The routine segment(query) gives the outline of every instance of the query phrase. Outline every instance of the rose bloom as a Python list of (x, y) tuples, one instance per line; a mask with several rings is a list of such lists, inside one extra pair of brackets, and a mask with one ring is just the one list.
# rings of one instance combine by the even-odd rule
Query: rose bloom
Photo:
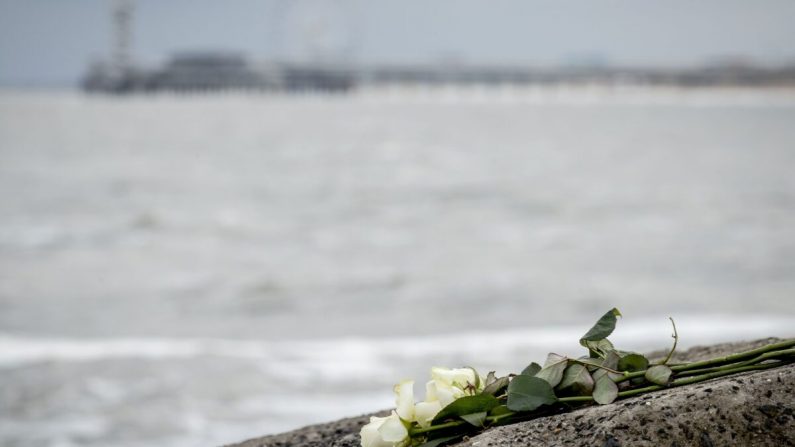
[(394, 386), (394, 391), (396, 395), (396, 408), (389, 417), (371, 417), (370, 422), (361, 429), (361, 446), (366, 447), (400, 447), (410, 444), (408, 429), (411, 423), (416, 422), (422, 427), (428, 427), (436, 415), (446, 406), (461, 397), (476, 394), (482, 390), (483, 384), (475, 370), (471, 368), (450, 369), (435, 367), (431, 369), (431, 379), (426, 385), (426, 394), (425, 401), (415, 404), (413, 387), (415, 382), (407, 379)]

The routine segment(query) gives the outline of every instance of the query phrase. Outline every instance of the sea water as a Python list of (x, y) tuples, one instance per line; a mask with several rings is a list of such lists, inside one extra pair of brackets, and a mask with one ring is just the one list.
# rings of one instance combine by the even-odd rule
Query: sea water
[(626, 349), (649, 350), (671, 345), (669, 316), (676, 318), (681, 346), (757, 337), (795, 335), (795, 92), (790, 90), (585, 88), (381, 89), (345, 95), (172, 95), (112, 97), (65, 92), (3, 91), (0, 101), (0, 446), (180, 446), (213, 445), (392, 406), (391, 385), (402, 378), (416, 378), (418, 395), (430, 366), (474, 365), (484, 371), (514, 372), (551, 351), (580, 355), (577, 340), (597, 317), (615, 305), (624, 313), (614, 340)]

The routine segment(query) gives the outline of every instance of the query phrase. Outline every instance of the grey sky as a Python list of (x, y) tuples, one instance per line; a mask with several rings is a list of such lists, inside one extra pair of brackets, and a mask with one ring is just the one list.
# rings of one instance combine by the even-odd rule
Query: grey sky
[[(552, 65), (586, 59), (602, 59), (614, 64), (680, 66), (698, 64), (726, 57), (745, 57), (764, 64), (795, 63), (795, 1), (787, 0), (579, 0), (389, 0), (137, 0), (134, 27), (134, 53), (138, 61), (151, 64), (161, 61), (174, 51), (205, 49), (238, 49), (254, 59), (306, 56), (313, 53), (342, 54), (361, 62), (406, 62), (450, 59), (478, 63), (510, 63), (534, 65)], [(76, 82), (90, 60), (106, 56), (110, 45), (109, 0), (0, 0), (0, 84), (59, 84)]]

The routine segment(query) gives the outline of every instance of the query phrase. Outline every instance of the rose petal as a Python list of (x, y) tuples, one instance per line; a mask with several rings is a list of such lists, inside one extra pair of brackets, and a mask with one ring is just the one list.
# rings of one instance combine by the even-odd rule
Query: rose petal
[(441, 411), (442, 407), (440, 401), (432, 401), (428, 402), (422, 402), (415, 405), (415, 417), (420, 426), (424, 428), (428, 427), (435, 416)]
[(362, 447), (392, 447), (393, 443), (385, 442), (382, 438), (379, 429), (388, 418), (384, 417), (371, 417), (369, 423), (362, 427), (360, 434)]
[(398, 415), (393, 411), (392, 415), (390, 415), (378, 429), (380, 436), (383, 441), (394, 443), (399, 443), (408, 437), (408, 431)]
[(464, 395), (463, 391), (455, 387), (450, 386), (445, 383), (440, 383), (432, 380), (428, 385), (429, 389), (428, 396), (425, 401), (439, 401), (442, 407), (444, 407), (448, 405), (458, 398)]
[(414, 400), (413, 391), (414, 381), (408, 380), (401, 382), (393, 388), (396, 394), (396, 410), (398, 415), (404, 420), (410, 422), (414, 420)]

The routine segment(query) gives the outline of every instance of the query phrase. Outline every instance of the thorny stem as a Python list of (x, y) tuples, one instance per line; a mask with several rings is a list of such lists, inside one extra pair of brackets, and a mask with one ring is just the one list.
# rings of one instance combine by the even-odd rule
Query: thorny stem
[[(458, 427), (467, 424), (465, 421), (453, 421), (437, 425), (433, 425), (425, 428), (417, 427), (412, 427), (410, 430), (410, 436), (427, 433), (435, 431)], [(509, 412), (503, 414), (485, 417), (487, 418), (485, 419), (493, 424), (495, 424), (501, 420), (515, 416), (520, 413), (514, 412)]]
[(655, 385), (617, 393), (619, 398), (629, 397), (648, 392), (696, 383), (724, 376), (743, 372), (767, 369), (780, 366), (788, 362), (777, 362), (775, 363), (770, 363), (746, 366), (722, 370), (695, 376), (676, 379), (667, 386)]
[(759, 355), (767, 352), (780, 350), (795, 347), (795, 339), (793, 339), (768, 345), (755, 349), (739, 353), (703, 361), (690, 363), (683, 365), (672, 367), (671, 369), (676, 372), (700, 368), (702, 367), (719, 365), (723, 364), (732, 363)]
[(760, 363), (766, 360), (775, 359), (791, 355), (795, 355), (795, 348), (778, 351), (773, 351), (762, 354), (756, 357), (742, 362), (709, 368), (682, 371), (678, 375), (695, 375), (718, 371)]
[[(410, 430), (410, 436), (432, 432), (449, 428), (457, 427), (467, 422), (461, 421), (452, 421), (442, 424), (429, 426), (424, 428), (420, 427), (412, 427)], [(495, 417), (488, 417), (485, 419), (492, 419)]]
[[(705, 368), (734, 363), (769, 352), (795, 347), (795, 339), (767, 345), (751, 350), (726, 356), (714, 358), (708, 360), (683, 364), (670, 367), (673, 372), (680, 372)], [(623, 374), (624, 376), (616, 380), (617, 383), (644, 376), (646, 370)]]
[[(630, 397), (652, 391), (681, 386), (708, 380), (715, 378), (738, 373), (743, 372), (766, 369), (783, 365), (791, 362), (780, 361), (782, 362), (760, 364), (737, 367), (730, 364), (731, 368), (727, 367), (708, 373), (696, 376), (677, 379), (673, 381), (667, 386), (655, 385), (624, 391), (618, 393), (618, 398)], [(589, 402), (594, 400), (592, 396), (578, 396), (574, 397), (569, 397), (559, 398), (558, 401), (563, 402)]]
[(668, 361), (669, 361), (675, 350), (678, 342), (678, 335), (675, 323), (673, 318), (669, 317), (670, 320), (673, 328), (673, 332), (672, 337), (674, 338), (674, 342), (672, 347), (670, 351), (666, 357), (660, 364), (662, 365), (666, 365)]

